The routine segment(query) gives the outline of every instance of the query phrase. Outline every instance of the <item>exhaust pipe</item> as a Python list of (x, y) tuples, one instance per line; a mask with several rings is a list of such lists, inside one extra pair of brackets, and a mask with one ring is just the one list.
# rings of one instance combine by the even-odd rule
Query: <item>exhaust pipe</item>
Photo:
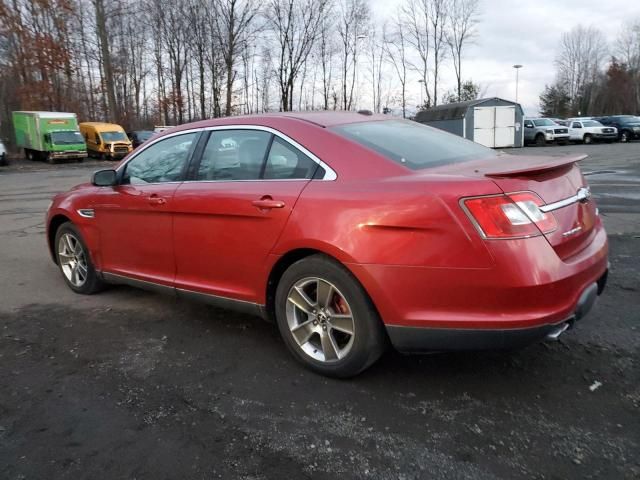
[(565, 332), (569, 327), (570, 326), (569, 322), (567, 322), (555, 328), (546, 335), (546, 340), (550, 340), (557, 341), (561, 334)]

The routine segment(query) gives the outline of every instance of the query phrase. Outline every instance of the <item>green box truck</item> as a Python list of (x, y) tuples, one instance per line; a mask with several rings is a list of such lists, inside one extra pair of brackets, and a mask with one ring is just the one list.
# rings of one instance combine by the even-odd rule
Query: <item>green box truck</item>
[(15, 132), (17, 146), (24, 149), (25, 155), (29, 160), (45, 160), (52, 163), (59, 159), (76, 159), (81, 162), (87, 155), (86, 143), (79, 130), (77, 119), (75, 113), (30, 111), (15, 111), (13, 115), (13, 124)]

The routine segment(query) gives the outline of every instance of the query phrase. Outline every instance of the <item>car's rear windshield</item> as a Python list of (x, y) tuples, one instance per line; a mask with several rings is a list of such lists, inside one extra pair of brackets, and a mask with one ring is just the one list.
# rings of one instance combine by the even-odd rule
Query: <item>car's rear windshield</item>
[(333, 131), (379, 153), (393, 161), (409, 168), (415, 170), (465, 162), (469, 160), (493, 157), (498, 154), (486, 147), (434, 128), (428, 127), (416, 122), (404, 120), (387, 120), (348, 124), (332, 127)]

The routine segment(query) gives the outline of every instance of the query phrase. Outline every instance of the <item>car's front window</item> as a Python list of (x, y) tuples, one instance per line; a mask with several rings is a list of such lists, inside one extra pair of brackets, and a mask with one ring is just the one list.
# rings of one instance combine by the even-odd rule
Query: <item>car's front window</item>
[(84, 143), (84, 139), (81, 134), (77, 131), (62, 131), (58, 132), (51, 132), (51, 140), (54, 145), (82, 144)]
[(603, 125), (601, 123), (596, 121), (591, 120), (589, 121), (584, 121), (583, 124), (586, 127), (598, 127)]
[(125, 133), (124, 132), (114, 131), (108, 131), (106, 132), (100, 132), (100, 135), (105, 142), (126, 141), (128, 140)]
[(141, 184), (170, 182), (180, 180), (185, 165), (189, 157), (196, 138), (198, 134), (194, 132), (171, 137), (159, 141), (146, 148), (126, 164), (122, 183), (129, 184)]
[(416, 122), (403, 120), (390, 120), (386, 121), (375, 121), (342, 125), (331, 128), (337, 133), (364, 146), (369, 148), (397, 163), (414, 170), (464, 162), (469, 160), (496, 157), (497, 153), (486, 147), (434, 128), (426, 126)]

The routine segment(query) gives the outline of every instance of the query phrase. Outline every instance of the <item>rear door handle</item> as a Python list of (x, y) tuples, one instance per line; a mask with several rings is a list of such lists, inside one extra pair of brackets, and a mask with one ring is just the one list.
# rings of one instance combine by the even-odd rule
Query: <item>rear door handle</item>
[(148, 201), (150, 205), (154, 206), (158, 206), (166, 204), (166, 199), (155, 194), (153, 194), (148, 197)]
[(284, 208), (285, 204), (284, 202), (272, 199), (272, 197), (268, 196), (263, 196), (260, 200), (256, 200), (252, 201), (252, 205), (260, 209), (268, 209), (266, 210), (277, 208)]

